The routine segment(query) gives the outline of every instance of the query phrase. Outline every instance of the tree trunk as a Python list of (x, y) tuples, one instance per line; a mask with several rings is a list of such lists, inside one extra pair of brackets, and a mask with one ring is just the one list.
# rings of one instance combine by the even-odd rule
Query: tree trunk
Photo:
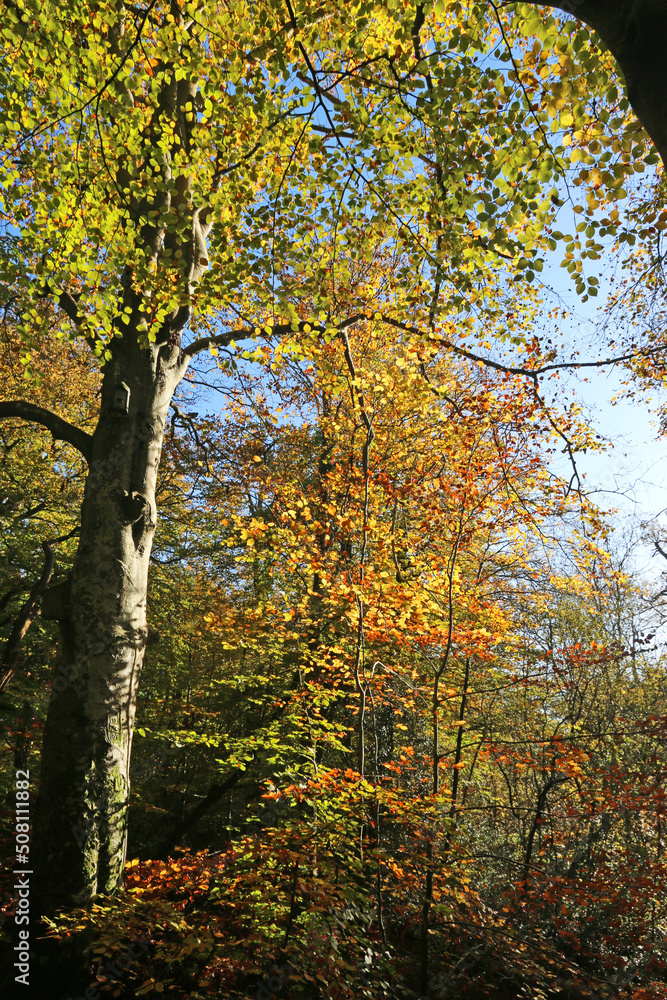
[(42, 546), (45, 556), (44, 568), (40, 577), (31, 590), (28, 598), (21, 607), (15, 619), (0, 662), (0, 693), (4, 691), (12, 680), (18, 664), (21, 643), (39, 609), (42, 595), (50, 580), (55, 560), (55, 556), (52, 543), (43, 542)]
[[(130, 758), (138, 685), (149, 632), (146, 617), (147, 577), (156, 520), (155, 488), (165, 423), (172, 395), (188, 364), (175, 345), (140, 347), (134, 335), (113, 340), (112, 359), (104, 368), (100, 417), (90, 448), (90, 466), (82, 505), (80, 539), (69, 584), (57, 616), (60, 624), (61, 642), (43, 740), (41, 772), (34, 827), (34, 897), (41, 914), (50, 914), (59, 906), (82, 903), (119, 885), (125, 860)], [(128, 414), (114, 410), (114, 392), (123, 382), (130, 389)]]

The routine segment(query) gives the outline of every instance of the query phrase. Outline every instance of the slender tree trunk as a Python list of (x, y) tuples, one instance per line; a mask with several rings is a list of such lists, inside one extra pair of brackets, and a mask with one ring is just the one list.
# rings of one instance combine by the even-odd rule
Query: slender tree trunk
[(0, 692), (4, 691), (11, 681), (17, 668), (21, 643), (35, 616), (38, 612), (42, 595), (50, 580), (53, 568), (55, 557), (52, 544), (43, 541), (42, 545), (45, 555), (44, 568), (39, 579), (32, 589), (28, 598), (22, 605), (14, 622), (0, 661)]
[[(146, 614), (147, 576), (156, 520), (155, 488), (165, 423), (172, 395), (187, 365), (176, 346), (138, 346), (136, 336), (113, 341), (112, 360), (105, 365), (100, 416), (90, 448), (90, 466), (82, 505), (80, 540), (68, 587), (58, 613), (62, 639), (43, 739), (41, 776), (36, 806), (33, 844), (34, 896), (43, 915), (69, 903), (84, 903), (99, 893), (109, 892), (119, 884), (125, 860), (130, 756), (138, 687), (144, 653), (149, 636)], [(119, 412), (113, 395), (124, 382), (129, 390), (128, 413)]]

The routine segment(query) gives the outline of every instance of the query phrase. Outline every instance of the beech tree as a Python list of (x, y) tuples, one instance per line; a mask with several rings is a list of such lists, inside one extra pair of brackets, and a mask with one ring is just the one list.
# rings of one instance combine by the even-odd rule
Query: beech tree
[[(307, 354), (309, 341), (344, 339), (346, 330), (373, 317), (398, 335), (435, 340), (455, 353), (536, 381), (551, 357), (531, 335), (531, 284), (554, 237), (558, 177), (582, 160), (590, 169), (581, 180), (594, 208), (609, 206), (630, 173), (652, 160), (642, 132), (613, 85), (613, 69), (591, 39), (538, 12), (539, 42), (530, 37), (531, 5), (493, 8), (493, 22), (465, 5), (334, 4), (156, 0), (141, 6), (108, 0), (81, 4), (8, 0), (3, 31), (7, 56), (0, 70), (3, 218), (7, 228), (2, 257), (3, 294), (17, 312), (27, 378), (46, 329), (87, 346), (101, 373), (99, 412), (88, 430), (32, 399), (11, 397), (0, 402), (0, 418), (37, 423), (81, 454), (88, 464), (77, 550), (69, 580), (50, 593), (44, 609), (61, 627), (60, 653), (45, 730), (34, 836), (42, 911), (113, 890), (124, 870), (130, 753), (143, 653), (152, 636), (146, 609), (147, 577), (157, 515), (155, 489), (164, 431), (174, 393), (193, 361), (253, 338), (281, 339)], [(584, 1), (576, 12), (601, 33), (629, 80), (631, 98), (661, 153), (664, 149), (651, 58), (639, 73), (636, 51), (656, 4), (617, 4), (637, 22), (639, 43), (596, 3)], [(510, 31), (545, 103), (535, 115), (528, 82), (517, 65), (504, 72), (484, 57), (504, 47)], [(379, 244), (391, 249), (396, 266), (370, 289), (358, 281), (357, 270)], [(464, 338), (483, 334), (488, 321), (516, 355), (501, 362), (472, 347)], [(566, 243), (569, 268), (582, 295), (596, 291)], [(602, 229), (612, 237), (622, 228), (611, 212)], [(557, 138), (555, 150), (543, 141), (547, 124)], [(598, 103), (587, 107), (587, 86)], [(560, 58), (545, 58), (555, 44)]]

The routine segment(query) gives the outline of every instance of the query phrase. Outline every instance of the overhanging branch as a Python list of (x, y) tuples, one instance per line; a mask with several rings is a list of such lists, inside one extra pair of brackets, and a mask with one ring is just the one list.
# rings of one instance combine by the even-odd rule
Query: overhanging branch
[[(437, 334), (378, 312), (372, 313), (360, 312), (334, 323), (309, 323), (305, 320), (295, 323), (280, 323), (266, 331), (271, 337), (285, 337), (295, 333), (313, 333), (322, 335), (330, 330), (342, 332), (357, 323), (375, 320), (445, 348), (460, 357), (507, 375), (519, 375), (536, 383), (540, 376), (565, 369), (573, 371), (583, 368), (603, 368), (667, 353), (667, 344), (662, 344), (594, 361), (559, 361), (533, 368), (527, 368), (521, 365), (507, 365), (471, 351)], [(245, 327), (225, 333), (221, 333), (216, 337), (201, 337), (183, 350), (183, 358), (191, 358), (213, 347), (226, 347), (234, 341), (251, 339), (258, 336), (257, 328)]]
[(89, 461), (92, 441), (92, 436), (86, 432), (70, 423), (47, 408), (22, 400), (0, 401), (0, 419), (18, 418), (27, 422), (40, 424), (51, 432), (55, 440), (62, 440), (72, 445)]
[[(377, 314), (381, 322), (398, 329), (447, 348), (457, 355), (478, 364), (505, 373), (529, 378), (536, 382), (539, 376), (564, 369), (573, 370), (605, 367), (650, 357), (667, 352), (667, 344), (651, 348), (641, 349), (625, 354), (593, 361), (567, 361), (553, 363), (534, 368), (506, 365), (463, 348), (444, 337), (440, 337), (427, 330), (421, 329), (388, 316)], [(360, 319), (369, 318), (362, 315)]]
[[(300, 332), (310, 332), (321, 335), (330, 330), (343, 331), (358, 322), (376, 320), (401, 331), (446, 348), (455, 354), (472, 362), (503, 373), (524, 377), (536, 383), (539, 377), (548, 373), (566, 369), (572, 371), (581, 369), (602, 368), (667, 353), (667, 345), (660, 345), (594, 361), (570, 361), (556, 362), (532, 368), (501, 363), (458, 345), (446, 338), (379, 312), (373, 313), (360, 312), (336, 323), (322, 324), (301, 321), (297, 324), (281, 324), (273, 326), (267, 332), (270, 336), (281, 337)], [(228, 346), (232, 341), (252, 339), (258, 335), (255, 329), (247, 327), (212, 337), (199, 338), (182, 351), (183, 356), (189, 359), (211, 347)]]
[[(270, 335), (274, 337), (283, 337), (294, 333), (311, 331), (318, 334), (324, 334), (328, 329), (340, 331), (357, 322), (367, 319), (366, 313), (358, 313), (340, 322), (326, 325), (302, 321), (297, 324), (278, 324), (270, 328)], [(184, 358), (190, 358), (212, 347), (227, 346), (233, 341), (250, 339), (257, 336), (254, 328), (247, 327), (234, 331), (228, 332), (212, 337), (204, 337), (196, 340), (182, 351)]]

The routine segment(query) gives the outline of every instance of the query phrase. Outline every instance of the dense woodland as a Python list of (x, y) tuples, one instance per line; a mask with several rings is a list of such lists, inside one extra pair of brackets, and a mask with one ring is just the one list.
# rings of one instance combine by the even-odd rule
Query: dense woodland
[[(146, 4), (4, 0), (0, 73), (0, 307), (0, 603), (1, 973), (6, 994), (49, 1000), (108, 997), (485, 1000), (667, 997), (667, 861), (665, 857), (667, 730), (664, 579), (636, 574), (638, 545), (667, 559), (660, 522), (631, 526), (597, 504), (580, 469), (580, 455), (608, 444), (567, 378), (587, 365), (623, 370), (624, 390), (640, 408), (660, 399), (665, 373), (663, 109), (655, 93), (655, 40), (667, 29), (661, 4), (520, 3), (155, 0)], [(604, 284), (595, 338), (577, 342), (568, 297), (552, 288), (554, 260), (572, 284), (571, 301), (590, 303)], [(29, 978), (17, 983), (15, 956), (22, 909), (14, 871), (30, 858)], [(19, 833), (19, 798), (29, 812), (29, 838)]]

